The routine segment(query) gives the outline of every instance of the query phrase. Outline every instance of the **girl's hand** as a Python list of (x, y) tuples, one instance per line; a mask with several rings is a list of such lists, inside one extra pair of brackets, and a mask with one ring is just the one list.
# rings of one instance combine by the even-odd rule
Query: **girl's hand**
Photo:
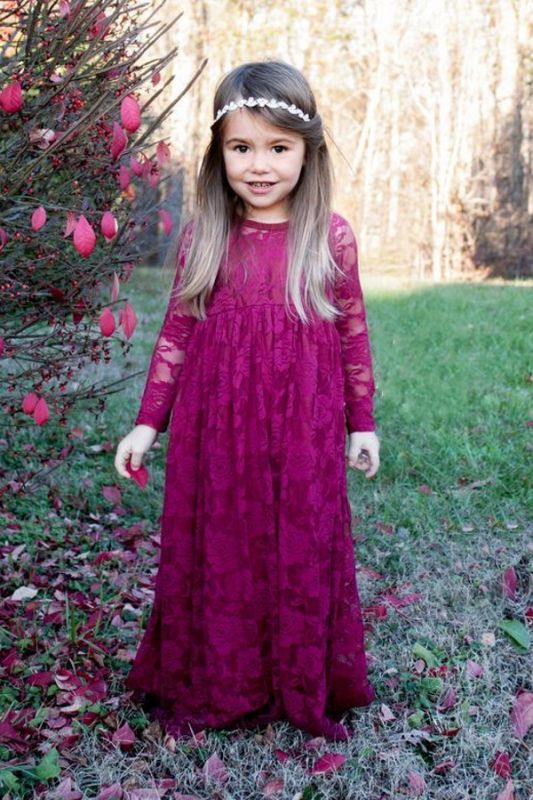
[(362, 470), (366, 472), (366, 478), (371, 478), (376, 474), (379, 468), (379, 451), (380, 445), (379, 440), (375, 432), (354, 432), (349, 435), (349, 450), (346, 457), (350, 468)]
[(133, 470), (138, 470), (141, 465), (143, 455), (150, 449), (157, 437), (158, 431), (150, 426), (142, 424), (138, 424), (118, 443), (114, 464), (116, 469), (121, 476), (129, 479), (132, 477), (125, 468), (131, 456), (131, 461), (130, 465)]

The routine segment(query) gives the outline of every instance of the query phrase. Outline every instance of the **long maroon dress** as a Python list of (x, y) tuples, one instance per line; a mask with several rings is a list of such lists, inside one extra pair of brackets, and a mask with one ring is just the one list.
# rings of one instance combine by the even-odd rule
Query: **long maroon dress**
[[(288, 222), (273, 223), (244, 219), (232, 224), (228, 259), (223, 262), (206, 308), (207, 320), (198, 320), (171, 299), (153, 353), (136, 423), (143, 423), (165, 432), (170, 423), (161, 529), (161, 548), (152, 613), (125, 685), (166, 731), (177, 736), (204, 728), (251, 727), (282, 718), (313, 735), (342, 740), (350, 733), (339, 720), (351, 707), (368, 705), (376, 696), (368, 679), (346, 477), (346, 432), (374, 430), (373, 407), (374, 383), (364, 304), (358, 274), (357, 243), (348, 221), (332, 212), (330, 234), (334, 259), (346, 274), (327, 287), (328, 296), (345, 314), (335, 322), (322, 320), (310, 309), (314, 324), (305, 326), (293, 310), (292, 320), (284, 307)], [(180, 278), (191, 230), (189, 222), (182, 234), (174, 286)]]

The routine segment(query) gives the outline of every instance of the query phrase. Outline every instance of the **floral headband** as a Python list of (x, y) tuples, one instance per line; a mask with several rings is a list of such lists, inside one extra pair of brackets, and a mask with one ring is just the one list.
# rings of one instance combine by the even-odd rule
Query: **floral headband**
[(275, 108), (282, 107), (290, 113), (300, 117), (306, 122), (310, 120), (309, 115), (305, 113), (299, 108), (297, 108), (294, 104), (290, 105), (283, 101), (261, 97), (259, 98), (249, 97), (247, 100), (241, 99), (237, 101), (232, 101), (224, 106), (223, 108), (218, 110), (214, 122), (217, 122), (227, 111), (233, 111), (246, 106), (250, 107), (259, 105), (261, 107), (267, 106), (270, 108)]

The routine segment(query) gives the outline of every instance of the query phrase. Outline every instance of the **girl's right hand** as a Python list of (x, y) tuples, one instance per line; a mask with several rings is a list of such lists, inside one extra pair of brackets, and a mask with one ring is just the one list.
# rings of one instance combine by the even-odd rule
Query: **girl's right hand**
[(114, 464), (118, 474), (126, 478), (132, 478), (126, 468), (128, 461), (131, 457), (130, 467), (134, 470), (138, 470), (141, 465), (143, 456), (152, 446), (158, 435), (158, 431), (154, 428), (150, 426), (142, 424), (138, 424), (118, 443)]

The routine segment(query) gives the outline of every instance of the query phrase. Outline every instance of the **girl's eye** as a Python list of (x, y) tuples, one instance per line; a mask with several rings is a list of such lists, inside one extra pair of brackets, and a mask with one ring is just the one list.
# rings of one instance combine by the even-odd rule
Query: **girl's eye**
[[(275, 145), (274, 148), (278, 154), (283, 151), (289, 149), (285, 146), (281, 145)], [(248, 146), (246, 145), (236, 145), (233, 149), (239, 151), (237, 152), (243, 153), (243, 149), (240, 148), (244, 148), (245, 152)]]

